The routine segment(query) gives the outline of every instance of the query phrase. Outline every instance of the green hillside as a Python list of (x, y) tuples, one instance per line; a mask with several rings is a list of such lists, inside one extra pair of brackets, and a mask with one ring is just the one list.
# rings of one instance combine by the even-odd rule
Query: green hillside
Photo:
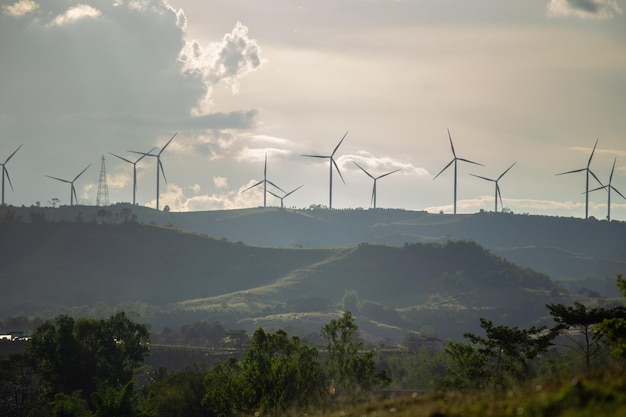
[(61, 311), (91, 312), (96, 305), (107, 311), (120, 307), (137, 306), (138, 313), (155, 328), (197, 320), (219, 320), (231, 326), (252, 330), (258, 326), (291, 328), (300, 333), (316, 332), (324, 321), (343, 309), (353, 310), (360, 325), (372, 340), (388, 337), (399, 341), (408, 330), (423, 330), (456, 339), (477, 325), (479, 316), (518, 325), (528, 325), (545, 317), (545, 304), (556, 300), (555, 284), (544, 274), (520, 267), (470, 241), (389, 246), (364, 244), (353, 247), (325, 249), (272, 248), (258, 247), (165, 227), (143, 225), (130, 221), (114, 224), (91, 222), (46, 221), (41, 215), (20, 218), (5, 215), (0, 222), (0, 281), (4, 298), (0, 308), (0, 316), (55, 314)]
[[(597, 280), (598, 284), (592, 288), (608, 296), (618, 295), (610, 284), (606, 293), (606, 280), (612, 283), (615, 275), (626, 271), (626, 222), (557, 217), (485, 212), (473, 214), (452, 215), (393, 209), (364, 210), (282, 209), (274, 207), (194, 212), (160, 212), (146, 207), (118, 204), (107, 207), (80, 206), (38, 209), (51, 219), (70, 221), (97, 221), (119, 222), (131, 212), (141, 224), (168, 225), (188, 231), (262, 247), (300, 248), (331, 248), (352, 247), (364, 243), (402, 246), (406, 243), (443, 243), (449, 240), (471, 240), (519, 265), (548, 274), (552, 279), (567, 282), (579, 280)], [(31, 208), (9, 208), (26, 218)], [(99, 217), (98, 212), (102, 212), (107, 216)]]

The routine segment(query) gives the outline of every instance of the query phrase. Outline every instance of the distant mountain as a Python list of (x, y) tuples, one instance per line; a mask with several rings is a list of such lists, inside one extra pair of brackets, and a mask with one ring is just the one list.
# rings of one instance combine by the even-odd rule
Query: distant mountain
[[(460, 338), (463, 332), (478, 330), (478, 317), (485, 317), (507, 324), (525, 326), (545, 319), (545, 303), (564, 299), (565, 294), (547, 275), (520, 267), (471, 241), (404, 244), (400, 246), (373, 244), (328, 248), (274, 248), (253, 246), (171, 228), (138, 224), (125, 212), (123, 218), (102, 212), (92, 218), (87, 210), (75, 213), (74, 221), (47, 221), (41, 211), (5, 212), (0, 219), (0, 282), (3, 298), (0, 308), (0, 316), (68, 313), (79, 314), (103, 314), (115, 308), (131, 309), (155, 329), (196, 320), (218, 320), (231, 327), (252, 330), (259, 326), (289, 328), (301, 333), (318, 332), (322, 324), (343, 309), (350, 309), (361, 321), (359, 325), (372, 341), (387, 337), (398, 340), (409, 330), (433, 332), (443, 337)], [(209, 226), (224, 222), (254, 225), (258, 234), (268, 232), (268, 218), (288, 220), (294, 225), (310, 222), (319, 233), (334, 228), (320, 224), (333, 222), (338, 229), (357, 228), (377, 212), (337, 212), (344, 220), (312, 215), (305, 211), (258, 210), (258, 214), (246, 211), (220, 212), (221, 220), (214, 217)], [(180, 222), (180, 215), (152, 212), (157, 215), (151, 222), (167, 219)], [(202, 215), (188, 216), (201, 225)]]
[[(460, 215), (438, 214), (416, 211), (383, 209), (371, 210), (330, 210), (320, 209), (294, 210), (275, 208), (263, 208), (194, 212), (166, 213), (143, 207), (120, 204), (103, 209), (112, 215), (111, 221), (119, 220), (123, 211), (132, 212), (140, 223), (173, 226), (186, 230), (257, 246), (289, 248), (300, 247), (323, 248), (351, 247), (363, 243), (401, 246), (407, 243), (444, 242), (448, 240), (471, 240), (518, 264), (548, 274), (552, 279), (566, 282), (585, 279), (613, 282), (616, 274), (626, 273), (626, 222), (557, 217), (485, 212)], [(73, 206), (54, 209), (43, 209), (46, 215), (59, 220), (92, 219), (102, 207)], [(609, 290), (606, 295), (619, 295), (613, 285)], [(26, 212), (30, 209), (16, 209)]]

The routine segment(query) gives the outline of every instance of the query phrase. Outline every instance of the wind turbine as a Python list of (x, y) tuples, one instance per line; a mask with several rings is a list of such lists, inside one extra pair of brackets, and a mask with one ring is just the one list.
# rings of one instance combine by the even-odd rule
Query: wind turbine
[(149, 153), (134, 151), (129, 151), (131, 152), (145, 156), (157, 157), (156, 183), (156, 210), (159, 211), (159, 192), (160, 178), (160, 174), (162, 174), (166, 183), (167, 182), (163, 166), (160, 157), (162, 153), (166, 148), (172, 141), (177, 134), (177, 131), (157, 154), (152, 154), (152, 149)]
[(457, 200), (457, 161), (460, 161), (482, 166), (485, 165), (478, 163), (462, 158), (457, 157), (455, 151), (451, 137), (450, 132), (448, 128), (448, 134), (453, 155), (453, 159), (432, 179), (434, 180), (449, 167), (454, 163), (454, 214), (456, 214)]
[(249, 187), (242, 191), (243, 192), (244, 192), (261, 184), (263, 184), (264, 199), (264, 203), (263, 207), (266, 207), (266, 196), (268, 191), (269, 193), (269, 190), (267, 190), (267, 184), (269, 184), (284, 192), (286, 192), (285, 191), (267, 179), (267, 152), (265, 155), (264, 175), (264, 179)]
[(500, 199), (501, 205), (504, 209), (499, 185), (499, 180), (515, 165), (517, 161), (516, 161), (500, 175), (497, 179), (493, 179), (473, 174), (469, 174), (475, 177), (483, 179), (487, 181), (494, 182), (495, 184), (495, 212), (498, 212), (498, 198)]
[(329, 209), (332, 209), (332, 188), (333, 166), (334, 166), (341, 178), (345, 185), (345, 181), (334, 159), (334, 156), (340, 145), (341, 145), (348, 133), (347, 131), (334, 149), (330, 155), (313, 155), (309, 154), (300, 156), (316, 158), (329, 159), (330, 170), (329, 177)]
[(10, 185), (12, 190), (13, 190), (12, 182), (11, 182), (8, 170), (7, 171), (6, 165), (8, 162), (23, 145), (22, 143), (1, 165), (2, 165), (2, 197), (1, 202), (3, 207), (5, 204), (5, 174), (8, 181)]
[(70, 205), (73, 206), (74, 204), (74, 198), (76, 201), (76, 203), (78, 203), (78, 199), (76, 193), (75, 187), (74, 186), (74, 182), (89, 168), (91, 164), (89, 164), (86, 168), (82, 170), (79, 174), (75, 176), (73, 180), (68, 180), (60, 178), (47, 175), (46, 176), (53, 179), (70, 184)]
[(281, 203), (281, 209), (285, 207), (284, 206), (283, 202), (285, 198), (296, 191), (302, 187), (304, 186), (302, 185), (300, 185), (300, 186), (282, 196), (282, 197), (276, 194), (269, 190), (268, 191), (269, 193), (275, 197), (280, 199)]
[[(133, 165), (133, 207), (136, 203), (136, 197), (137, 181), (137, 177), (136, 164), (147, 155), (144, 154), (135, 161), (134, 162), (122, 157), (112, 153), (109, 153), (112, 155), (124, 161)], [(153, 148), (147, 153), (150, 153), (156, 149), (157, 148)]]
[(371, 178), (374, 180), (372, 195), (371, 199), (371, 203), (373, 203), (373, 208), (376, 209), (376, 192), (377, 180), (384, 177), (392, 174), (400, 170), (401, 169), (396, 169), (396, 170), (383, 174), (377, 177), (373, 176), (357, 163), (353, 161), (355, 165)]
[(591, 192), (602, 189), (606, 189), (608, 193), (608, 202), (607, 204), (608, 208), (607, 221), (611, 221), (611, 190), (617, 192), (622, 198), (626, 199), (626, 197), (617, 189), (611, 184), (615, 166), (616, 162), (616, 158), (615, 158), (610, 174), (608, 184), (594, 189), (588, 192)]
[(589, 199), (589, 175), (591, 174), (602, 187), (603, 185), (596, 175), (590, 170), (590, 165), (599, 139), (598, 137), (594, 146), (586, 167), (556, 174), (557, 175), (561, 175), (580, 172), (585, 171), (586, 173), (586, 177), (585, 200), (585, 219), (589, 218), (588, 217)]

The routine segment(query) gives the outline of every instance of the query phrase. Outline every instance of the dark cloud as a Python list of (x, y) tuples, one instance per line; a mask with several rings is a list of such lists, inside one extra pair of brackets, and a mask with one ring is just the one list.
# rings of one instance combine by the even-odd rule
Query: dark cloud
[(550, 0), (547, 7), (549, 14), (556, 16), (575, 16), (583, 18), (605, 19), (614, 17), (617, 14), (621, 14), (621, 9), (614, 0)]

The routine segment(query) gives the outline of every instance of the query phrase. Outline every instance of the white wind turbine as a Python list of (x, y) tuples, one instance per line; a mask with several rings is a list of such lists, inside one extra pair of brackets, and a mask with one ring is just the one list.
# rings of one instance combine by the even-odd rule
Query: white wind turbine
[(329, 170), (330, 168), (329, 177), (329, 209), (332, 209), (332, 189), (333, 165), (345, 185), (345, 181), (334, 159), (334, 156), (340, 146), (346, 137), (349, 131), (347, 131), (334, 149), (330, 155), (318, 155), (310, 154), (302, 155), (300, 156), (316, 158), (329, 159)]

